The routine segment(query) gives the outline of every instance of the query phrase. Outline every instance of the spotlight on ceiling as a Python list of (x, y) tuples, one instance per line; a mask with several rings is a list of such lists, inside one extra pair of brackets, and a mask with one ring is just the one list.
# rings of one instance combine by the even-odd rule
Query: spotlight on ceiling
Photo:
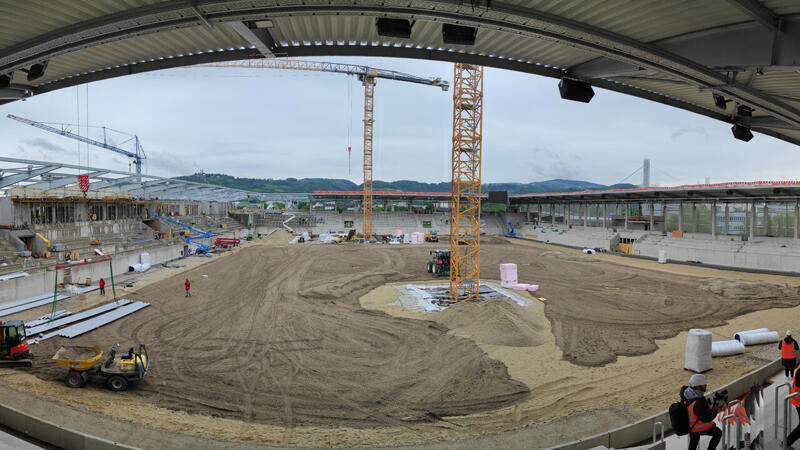
[(754, 137), (750, 129), (746, 127), (736, 124), (735, 123), (731, 129), (734, 137), (739, 140), (746, 142), (750, 141)]
[(566, 78), (562, 78), (559, 84), (560, 95), (562, 99), (571, 100), (585, 103), (589, 103), (592, 98), (593, 98), (594, 94), (591, 84), (584, 82)]
[(477, 32), (477, 28), (456, 25), (448, 24), (443, 24), (442, 27), (443, 42), (446, 44), (459, 45), (474, 45)]
[(753, 108), (748, 107), (750, 106), (742, 105), (738, 105), (737, 108), (737, 114), (738, 116), (742, 116), (751, 117), (752, 115)]
[(727, 105), (727, 102), (725, 98), (721, 95), (716, 93), (712, 93), (712, 94), (716, 108), (717, 107), (720, 109), (725, 110)]
[(759, 67), (757, 67), (755, 73), (756, 76), (760, 76), (764, 75), (763, 68)]
[(378, 18), (376, 24), (377, 32), (379, 36), (409, 39), (411, 35), (411, 28), (412, 26), (409, 20), (402, 19)]
[(27, 72), (27, 81), (33, 81), (43, 76), (46, 68), (48, 64), (48, 61), (45, 61), (41, 63), (34, 64), (28, 69), (23, 69), (23, 72)]

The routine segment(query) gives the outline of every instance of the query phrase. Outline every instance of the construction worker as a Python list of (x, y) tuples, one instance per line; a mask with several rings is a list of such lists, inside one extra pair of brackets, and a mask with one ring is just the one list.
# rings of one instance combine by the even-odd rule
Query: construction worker
[(790, 379), (793, 375), (796, 365), (796, 360), (798, 348), (798, 343), (793, 339), (791, 330), (787, 330), (785, 338), (779, 342), (778, 348), (781, 353), (781, 360), (785, 373), (786, 378)]
[(711, 436), (711, 440), (707, 448), (710, 450), (716, 449), (722, 435), (721, 431), (714, 422), (717, 412), (712, 406), (708, 399), (705, 398), (705, 392), (707, 388), (707, 381), (705, 376), (701, 374), (694, 374), (690, 378), (688, 387), (683, 387), (680, 393), (682, 401), (687, 405), (690, 429), (690, 433), (689, 450), (696, 450), (701, 436)]
[(190, 290), (191, 283), (190, 282), (188, 278), (186, 278), (185, 281), (185, 289), (186, 293), (185, 297), (191, 297)]
[[(792, 444), (800, 437), (800, 422), (792, 431), (788, 436), (783, 448), (793, 450)], [(793, 376), (792, 385), (790, 393), (800, 392), (800, 379), (798, 379), (797, 369)], [(789, 400), (795, 408), (800, 416), (800, 398), (796, 397), (791, 397)]]
[(105, 280), (101, 277), (99, 281), (99, 283), (100, 295), (103, 296), (105, 295)]

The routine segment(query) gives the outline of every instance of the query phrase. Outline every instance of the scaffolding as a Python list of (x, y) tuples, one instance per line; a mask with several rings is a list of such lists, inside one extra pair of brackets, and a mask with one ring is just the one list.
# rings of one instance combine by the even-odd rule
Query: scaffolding
[(457, 63), (454, 69), (453, 126), (450, 239), (451, 259), (450, 282), (450, 294), (453, 301), (477, 301), (479, 294), (480, 215), (481, 202), (481, 175), (483, 66)]
[(374, 96), (375, 78), (366, 76), (363, 80), (363, 84), (365, 88), (364, 115), (364, 132), (363, 163), (364, 177), (362, 210), (363, 208), (363, 237), (369, 239), (372, 235), (373, 192), (373, 128)]

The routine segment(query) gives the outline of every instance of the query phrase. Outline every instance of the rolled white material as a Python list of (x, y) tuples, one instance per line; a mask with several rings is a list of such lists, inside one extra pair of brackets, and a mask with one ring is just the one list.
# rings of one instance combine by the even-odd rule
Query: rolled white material
[(734, 339), (738, 341), (741, 341), (741, 336), (745, 334), (767, 332), (770, 330), (767, 328), (758, 328), (760, 329), (755, 329), (742, 331), (738, 332), (734, 335)]
[(150, 264), (134, 264), (131, 266), (129, 266), (129, 272), (143, 272), (149, 269), (150, 268)]
[(685, 369), (700, 373), (711, 369), (712, 347), (712, 334), (706, 330), (698, 329), (690, 329), (687, 337), (685, 353)]
[(722, 341), (712, 342), (712, 346), (711, 355), (713, 357), (728, 356), (732, 355), (741, 354), (745, 352), (745, 345), (737, 340), (730, 340), (726, 341)]
[(749, 333), (740, 336), (742, 344), (746, 346), (755, 345), (778, 342), (780, 338), (777, 332), (773, 331), (765, 331), (767, 332)]

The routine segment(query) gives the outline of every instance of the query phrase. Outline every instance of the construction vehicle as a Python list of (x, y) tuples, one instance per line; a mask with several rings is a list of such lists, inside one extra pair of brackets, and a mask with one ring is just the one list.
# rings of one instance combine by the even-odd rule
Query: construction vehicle
[(241, 241), (237, 238), (216, 238), (215, 243), (215, 247), (219, 247), (226, 248), (239, 246)]
[(23, 321), (19, 320), (0, 322), (0, 367), (32, 367), (31, 360), (34, 356), (30, 353), (28, 343), (26, 339), (25, 328)]
[(450, 275), (450, 250), (433, 250), (429, 252), (432, 256), (432, 259), (427, 262), (427, 271), (442, 277)]
[(195, 239), (203, 239), (211, 237), (212, 233), (195, 228), (190, 225), (176, 221), (176, 220), (169, 219), (160, 215), (149, 213), (148, 218), (153, 217), (169, 222), (195, 232), (198, 236), (185, 236), (185, 243), (197, 246), (196, 253), (204, 253), (208, 255), (211, 250), (210, 246), (200, 242), (196, 242)]
[(132, 382), (142, 380), (148, 373), (150, 366), (146, 346), (140, 343), (138, 354), (132, 346), (128, 351), (117, 356), (117, 350), (112, 346), (107, 357), (101, 362), (104, 353), (100, 347), (96, 346), (89, 347), (75, 346), (60, 347), (51, 360), (70, 369), (65, 378), (65, 382), (69, 387), (76, 388), (83, 387), (93, 376), (104, 380), (106, 387), (113, 391), (125, 391)]
[(425, 242), (439, 242), (438, 232), (434, 230), (431, 231), (426, 233), (425, 236)]

